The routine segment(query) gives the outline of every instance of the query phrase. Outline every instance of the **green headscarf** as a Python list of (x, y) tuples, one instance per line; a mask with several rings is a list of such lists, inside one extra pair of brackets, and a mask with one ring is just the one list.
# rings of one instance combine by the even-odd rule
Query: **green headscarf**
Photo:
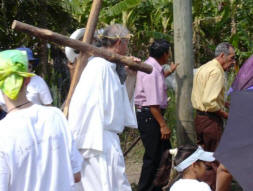
[(0, 52), (0, 88), (3, 92), (6, 95), (11, 99), (16, 99), (21, 88), (23, 83), (23, 78), (26, 77), (31, 77), (36, 75), (32, 73), (28, 73), (28, 60), (27, 55), (25, 51), (15, 50), (7, 50), (5, 51)]

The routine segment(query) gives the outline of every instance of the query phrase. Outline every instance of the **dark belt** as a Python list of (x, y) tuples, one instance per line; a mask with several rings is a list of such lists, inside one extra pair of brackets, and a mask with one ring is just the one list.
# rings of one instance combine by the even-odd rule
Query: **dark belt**
[[(136, 106), (136, 111), (139, 112), (150, 112), (150, 107), (146, 106), (141, 106), (143, 107), (139, 106)], [(166, 110), (167, 109), (160, 109), (163, 116), (165, 114)]]
[(198, 110), (197, 111), (198, 116), (199, 115), (212, 116), (219, 116), (215, 113), (217, 112), (206, 112)]

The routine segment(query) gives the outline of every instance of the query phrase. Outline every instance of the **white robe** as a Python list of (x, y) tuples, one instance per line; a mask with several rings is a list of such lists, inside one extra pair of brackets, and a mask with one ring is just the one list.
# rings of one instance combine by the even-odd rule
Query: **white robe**
[(79, 82), (72, 97), (69, 110), (69, 122), (78, 148), (81, 152), (85, 160), (85, 164), (82, 170), (82, 183), (85, 191), (125, 191), (132, 190), (126, 178), (124, 159), (120, 146), (120, 142), (117, 134), (122, 132), (125, 126), (136, 128), (137, 124), (135, 116), (130, 104), (125, 85), (122, 85), (116, 72), (116, 65), (100, 57), (93, 57), (88, 63), (82, 74)]

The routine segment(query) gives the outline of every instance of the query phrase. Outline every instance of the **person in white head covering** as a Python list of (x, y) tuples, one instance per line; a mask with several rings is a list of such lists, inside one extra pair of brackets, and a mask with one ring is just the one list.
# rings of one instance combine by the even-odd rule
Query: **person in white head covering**
[[(178, 147), (177, 149), (170, 149), (165, 152), (161, 161), (161, 165), (159, 170), (153, 183), (158, 186), (163, 186), (167, 185), (170, 191), (185, 191), (183, 190), (192, 191), (211, 191), (211, 189), (207, 183), (200, 181), (204, 175), (207, 168), (206, 163), (215, 161), (215, 159), (212, 152), (206, 152), (199, 146), (187, 145)], [(178, 175), (173, 181), (168, 184), (168, 182), (170, 175), (170, 171), (172, 164), (172, 156), (174, 156), (174, 162), (173, 166), (178, 173)]]
[[(81, 172), (82, 174), (82, 184), (80, 190), (91, 191), (131, 191), (131, 188), (126, 177), (124, 159), (120, 145), (119, 134), (123, 132), (125, 126), (134, 128), (138, 128), (135, 115), (131, 107), (125, 83), (126, 84), (131, 74), (134, 78), (137, 74), (131, 71), (128, 76), (124, 66), (118, 65), (100, 57), (91, 57), (76, 87), (69, 106), (69, 114), (68, 118), (77, 146), (83, 157), (85, 162)], [(129, 32), (124, 26), (117, 24), (109, 26), (105, 29), (102, 38), (102, 43), (103, 47), (112, 52), (124, 55), (128, 53)]]
[[(78, 50), (76, 50), (70, 47), (65, 47), (65, 54), (68, 60), (68, 64), (67, 65), (69, 69), (70, 73), (70, 77), (72, 78), (74, 74), (74, 70), (76, 66), (76, 62), (78, 57), (80, 53), (80, 51)], [(82, 39), (85, 33), (86, 28), (80, 28), (73, 32), (70, 36), (71, 39), (79, 40), (83, 40)], [(97, 47), (101, 47), (101, 42), (99, 38), (99, 36), (103, 33), (103, 29), (98, 29), (100, 30), (96, 30), (93, 37), (92, 42), (91, 44)]]

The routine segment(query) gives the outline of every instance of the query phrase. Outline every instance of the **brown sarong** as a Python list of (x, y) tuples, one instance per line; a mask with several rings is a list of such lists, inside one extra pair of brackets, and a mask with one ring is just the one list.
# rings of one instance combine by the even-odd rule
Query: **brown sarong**
[[(197, 135), (197, 140), (199, 145), (200, 145), (207, 151), (214, 152), (220, 140), (222, 133), (223, 126), (223, 122), (222, 118), (214, 113), (197, 111), (197, 114), (195, 120), (195, 127)], [(216, 186), (216, 172), (219, 164), (217, 161), (210, 164), (209, 162), (209, 167), (201, 181), (203, 181), (210, 185), (211, 189), (214, 191)]]

